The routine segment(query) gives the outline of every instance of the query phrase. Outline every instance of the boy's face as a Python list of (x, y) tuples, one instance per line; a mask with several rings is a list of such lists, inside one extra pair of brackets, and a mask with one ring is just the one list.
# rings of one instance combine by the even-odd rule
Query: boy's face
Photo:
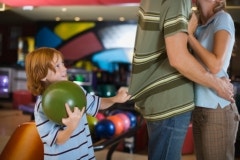
[(55, 54), (53, 58), (52, 64), (54, 67), (56, 71), (56, 72), (53, 71), (49, 69), (48, 70), (47, 76), (44, 79), (44, 80), (50, 82), (50, 83), (58, 81), (67, 80), (68, 80), (67, 75), (67, 70), (64, 64), (63, 60), (60, 56)]

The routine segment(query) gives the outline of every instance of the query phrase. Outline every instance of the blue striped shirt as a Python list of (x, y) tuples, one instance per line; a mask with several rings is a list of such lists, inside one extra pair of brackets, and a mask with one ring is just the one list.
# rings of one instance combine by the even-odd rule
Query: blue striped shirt
[[(53, 122), (47, 118), (43, 111), (42, 106), (42, 98), (43, 97), (39, 96), (36, 103), (34, 112), (35, 120), (39, 134), (44, 145), (44, 159), (47, 160), (94, 160), (95, 158), (93, 146), (90, 132), (87, 120), (86, 114), (84, 114), (80, 121), (79, 126), (75, 130), (71, 136), (69, 140), (68, 140), (63, 144), (59, 145), (55, 143), (57, 134), (59, 130), (63, 130), (64, 126), (59, 125)], [(86, 113), (89, 115), (95, 116), (99, 109), (100, 105), (100, 97), (94, 96), (86, 93), (87, 92), (83, 89), (85, 93), (87, 100)]]

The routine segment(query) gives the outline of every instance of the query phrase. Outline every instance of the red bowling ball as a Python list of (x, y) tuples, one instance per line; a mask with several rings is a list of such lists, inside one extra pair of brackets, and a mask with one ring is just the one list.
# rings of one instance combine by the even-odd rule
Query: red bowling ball
[(96, 114), (96, 117), (99, 121), (103, 119), (105, 119), (105, 117), (103, 113), (99, 112)]
[(129, 118), (126, 114), (122, 113), (119, 113), (115, 115), (117, 116), (123, 121), (124, 127), (124, 131), (127, 131), (130, 127), (131, 123)]

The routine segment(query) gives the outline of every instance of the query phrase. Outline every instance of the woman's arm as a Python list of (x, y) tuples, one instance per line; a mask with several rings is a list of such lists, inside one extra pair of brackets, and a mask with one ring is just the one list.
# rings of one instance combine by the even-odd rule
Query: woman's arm
[(210, 72), (214, 74), (218, 73), (221, 69), (224, 63), (224, 60), (226, 56), (227, 52), (227, 47), (229, 46), (230, 40), (230, 34), (225, 30), (219, 30), (221, 31), (217, 31), (214, 35), (213, 51), (212, 53), (210, 52), (202, 46), (194, 36), (193, 34), (189, 34), (189, 36), (188, 41), (195, 54), (200, 58), (202, 62), (206, 65)]
[(214, 35), (213, 44), (213, 49), (212, 53), (203, 47), (196, 38), (195, 39), (194, 33), (197, 27), (198, 23), (198, 17), (193, 13), (188, 25), (188, 32), (189, 36), (188, 37), (188, 42), (196, 55), (200, 58), (202, 62), (206, 65), (209, 71), (214, 74), (218, 73), (222, 67), (227, 53), (227, 49), (230, 43), (230, 37), (231, 39), (230, 33), (225, 30), (221, 30), (217, 31)]

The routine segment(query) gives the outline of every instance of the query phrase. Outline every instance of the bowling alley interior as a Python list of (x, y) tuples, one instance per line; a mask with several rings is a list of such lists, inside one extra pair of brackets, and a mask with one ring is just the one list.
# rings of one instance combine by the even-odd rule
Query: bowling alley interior
[[(0, 116), (0, 160), (7, 160), (6, 156), (11, 160), (15, 160), (14, 156), (22, 160), (29, 160), (32, 155), (37, 160), (43, 159), (43, 151), (39, 149), (42, 145), (35, 126), (34, 107), (37, 98), (28, 90), (26, 85), (25, 58), (28, 53), (39, 47), (50, 47), (59, 50), (63, 55), (64, 59), (64, 63), (67, 69), (68, 80), (84, 88), (88, 93), (104, 97), (110, 97), (114, 96), (120, 87), (128, 87), (131, 79), (131, 71), (137, 25), (137, 14), (140, 0), (81, 0), (77, 1), (73, 0), (63, 0), (53, 1), (41, 0), (28, 2), (28, 0), (1, 0), (0, 5)], [(95, 155), (97, 160), (147, 160), (148, 148), (148, 136), (146, 122), (140, 113), (135, 110), (133, 101), (128, 101), (122, 104), (115, 104), (108, 109), (101, 111), (94, 117), (88, 116), (87, 119), (92, 138)], [(240, 15), (240, 0), (226, 0), (226, 11), (230, 13), (235, 23), (236, 34), (235, 35), (236, 39), (228, 71), (229, 76), (234, 87), (235, 101), (240, 113)], [(190, 122), (184, 142), (182, 150), (182, 160), (196, 160), (192, 132), (192, 123)], [(235, 160), (240, 160), (240, 130), (239, 128), (235, 145)], [(31, 152), (27, 149), (30, 145), (33, 148)]]

